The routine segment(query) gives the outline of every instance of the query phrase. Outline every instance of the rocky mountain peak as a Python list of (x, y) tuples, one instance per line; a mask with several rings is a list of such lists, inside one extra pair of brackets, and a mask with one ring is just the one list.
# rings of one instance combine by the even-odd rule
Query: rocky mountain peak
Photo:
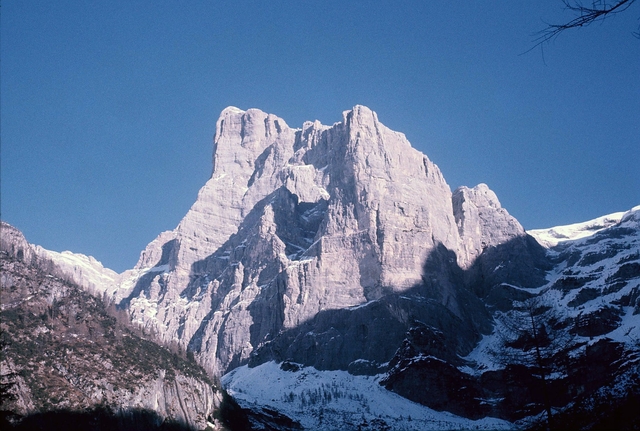
[(214, 140), (213, 171), (218, 174), (237, 171), (238, 168), (252, 172), (253, 163), (263, 152), (269, 146), (276, 140), (278, 135), (282, 133), (292, 134), (293, 130), (289, 128), (285, 121), (272, 114), (268, 114), (258, 109), (251, 109), (244, 111), (232, 107), (223, 110), (217, 122)]

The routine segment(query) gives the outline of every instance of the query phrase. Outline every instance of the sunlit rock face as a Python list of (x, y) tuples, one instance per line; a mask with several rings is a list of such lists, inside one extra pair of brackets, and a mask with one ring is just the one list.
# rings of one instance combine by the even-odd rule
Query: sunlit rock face
[[(123, 274), (118, 288), (108, 292), (130, 311), (133, 320), (154, 329), (164, 340), (179, 339), (183, 346), (196, 352), (211, 372), (222, 373), (246, 361), (252, 351), (285, 329), (296, 327), (323, 310), (350, 307), (383, 297), (388, 293), (404, 291), (422, 283), (425, 261), (437, 245), (453, 251), (459, 267), (467, 268), (482, 249), (482, 244), (495, 244), (525, 233), (519, 224), (502, 209), (495, 195), (484, 185), (456, 192), (455, 199), (437, 166), (411, 146), (403, 134), (392, 131), (379, 122), (376, 113), (361, 105), (343, 113), (342, 121), (327, 127), (317, 122), (305, 122), (301, 129), (290, 128), (284, 120), (256, 109), (244, 111), (231, 107), (221, 113), (215, 133), (212, 176), (200, 191), (196, 202), (174, 231), (161, 233), (142, 253), (136, 268)], [(501, 221), (498, 233), (492, 231), (495, 220)], [(459, 308), (454, 299), (447, 306)]]

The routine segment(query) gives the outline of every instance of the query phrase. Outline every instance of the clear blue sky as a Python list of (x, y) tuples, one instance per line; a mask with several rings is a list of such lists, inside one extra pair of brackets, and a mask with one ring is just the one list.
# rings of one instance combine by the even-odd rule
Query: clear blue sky
[(544, 21), (565, 21), (560, 0), (528, 1), (191, 1), (40, 1), (4, 0), (1, 5), (1, 217), (24, 232), (29, 241), (57, 251), (70, 250), (91, 255), (119, 272), (134, 265), (142, 249), (162, 231), (174, 229), (211, 173), (212, 140), (216, 119), (223, 107), (256, 108), (279, 115), (293, 128), (315, 118), (328, 125), (340, 120), (342, 111), (361, 103), (376, 111), (383, 124), (406, 134), (411, 143), (438, 164), (451, 188), (485, 182), (496, 192), (504, 207), (528, 229), (577, 222), (640, 205), (640, 41), (631, 34), (639, 28), (640, 4), (600, 24), (565, 33), (543, 48), (519, 55), (533, 46), (532, 34), (544, 27)]

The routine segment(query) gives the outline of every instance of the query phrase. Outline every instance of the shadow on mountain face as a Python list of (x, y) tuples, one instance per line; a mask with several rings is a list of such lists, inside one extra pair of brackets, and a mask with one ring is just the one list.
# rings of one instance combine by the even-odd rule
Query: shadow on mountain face
[(21, 417), (14, 416), (9, 419), (4, 417), (3, 429), (21, 431), (55, 431), (59, 430), (72, 431), (150, 431), (154, 430), (163, 431), (194, 431), (196, 430), (183, 423), (163, 419), (154, 411), (139, 409), (134, 409), (115, 412), (108, 408), (97, 407), (91, 410), (78, 411), (64, 410), (57, 410), (40, 413), (36, 413)]
[[(284, 291), (282, 282), (283, 270), (281, 261), (269, 257), (285, 253), (293, 260), (299, 259), (304, 251), (309, 248), (318, 229), (327, 206), (326, 201), (322, 200), (313, 205), (298, 202), (298, 197), (282, 186), (258, 202), (245, 217), (235, 234), (231, 235), (227, 241), (209, 256), (192, 264), (189, 284), (181, 291), (180, 296), (189, 300), (198, 299), (207, 294), (211, 297), (210, 311), (202, 320), (189, 343), (189, 350), (198, 350), (210, 320), (236, 284), (239, 276), (244, 280), (257, 279), (258, 286), (275, 285), (277, 293), (273, 294), (271, 289), (262, 289), (251, 308), (254, 323), (250, 329), (250, 342), (256, 346), (266, 334), (277, 334), (284, 324)], [(275, 224), (275, 235), (286, 245), (283, 251), (277, 243), (264, 238), (260, 233), (261, 228), (270, 229)], [(243, 364), (239, 358), (233, 358), (227, 368), (231, 369)], [(267, 205), (272, 207), (269, 217), (273, 217), (273, 223), (264, 220)], [(220, 281), (212, 292), (209, 282), (216, 279)], [(236, 298), (229, 306), (231, 309), (240, 298)], [(262, 308), (254, 306), (257, 300), (262, 304)], [(246, 262), (260, 262), (260, 265), (251, 265)], [(238, 268), (242, 268), (243, 274), (237, 274)], [(219, 332), (223, 330), (226, 322), (224, 322)]]
[(455, 253), (439, 243), (431, 252), (424, 263), (422, 281), (405, 291), (388, 294), (364, 305), (344, 309), (324, 310), (300, 326), (283, 331), (256, 351), (249, 360), (249, 366), (255, 366), (271, 360), (278, 362), (289, 361), (323, 370), (341, 369), (364, 374), (375, 374), (384, 369), (381, 365), (390, 361), (405, 339), (410, 328), (418, 324), (433, 328), (439, 335), (441, 347), (433, 355), (439, 359), (458, 364), (463, 362), (460, 358), (471, 352), (483, 334), (490, 334), (493, 327), (491, 309), (505, 310), (512, 307), (513, 301), (519, 301), (534, 295), (525, 289), (519, 289), (512, 286), (537, 287), (543, 284), (545, 271), (551, 267), (543, 248), (530, 236), (516, 238), (499, 246), (487, 248), (469, 269), (464, 270), (458, 266)]
[[(546, 283), (546, 273), (553, 268), (553, 263), (547, 255), (546, 249), (537, 243), (533, 237), (527, 235), (518, 237), (499, 245), (485, 248), (473, 263), (471, 267), (464, 271), (464, 285), (488, 306), (493, 309), (505, 311), (511, 308), (513, 301), (522, 301), (534, 295), (525, 289), (540, 287)], [(524, 289), (518, 289), (513, 285)]]
[[(122, 299), (118, 305), (118, 308), (125, 309), (129, 306), (132, 299), (138, 297), (143, 292), (149, 295), (149, 287), (154, 279), (158, 274), (159, 272), (149, 271), (137, 280), (133, 290), (126, 298)], [(176, 239), (173, 239), (163, 244), (161, 258), (153, 267), (157, 267), (169, 264), (172, 259), (174, 259), (178, 252), (180, 244)], [(161, 287), (162, 289), (159, 295), (163, 295), (167, 289), (161, 282)]]
[[(270, 360), (292, 360), (321, 369), (347, 369), (356, 360), (370, 361), (374, 365), (389, 362), (414, 321), (422, 322), (443, 332), (449, 350), (445, 356), (451, 358), (468, 354), (482, 336), (492, 331), (492, 318), (488, 308), (508, 309), (513, 299), (522, 300), (531, 295), (527, 291), (510, 286), (535, 287), (544, 283), (544, 272), (550, 267), (543, 248), (529, 236), (517, 237), (506, 243), (485, 249), (470, 268), (463, 270), (458, 265), (455, 253), (441, 244), (437, 245), (425, 260), (421, 283), (401, 292), (394, 292), (393, 286), (380, 286), (369, 292), (370, 301), (365, 305), (348, 309), (324, 310), (297, 328), (284, 329), (286, 278), (281, 261), (271, 257), (284, 253), (293, 261), (321, 253), (312, 245), (327, 210), (327, 202), (321, 199), (317, 204), (300, 203), (295, 195), (282, 186), (258, 202), (246, 216), (236, 232), (211, 255), (192, 264), (189, 283), (179, 295), (188, 300), (198, 300), (209, 294), (211, 310), (202, 320), (188, 343), (188, 349), (198, 351), (211, 319), (238, 280), (256, 280), (260, 290), (248, 308), (251, 318), (249, 340), (252, 346), (268, 344), (249, 361), (254, 364)], [(366, 265), (360, 264), (361, 275), (368, 280), (379, 279), (380, 263), (376, 258), (367, 259)], [(133, 297), (146, 290), (157, 273), (148, 273), (139, 280), (130, 296), (121, 302), (122, 307)], [(162, 246), (162, 257), (156, 266), (165, 264), (178, 245), (173, 239)], [(260, 229), (275, 227), (276, 242), (260, 234)], [(247, 362), (239, 357), (230, 359), (226, 372)], [(273, 221), (263, 224), (268, 212)], [(217, 331), (224, 332), (226, 320)], [(215, 287), (211, 287), (211, 280), (219, 280)]]

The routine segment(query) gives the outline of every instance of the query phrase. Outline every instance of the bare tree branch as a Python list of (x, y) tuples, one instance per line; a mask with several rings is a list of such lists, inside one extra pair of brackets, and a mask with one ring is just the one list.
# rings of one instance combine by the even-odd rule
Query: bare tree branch
[[(583, 27), (598, 21), (601, 21), (610, 16), (626, 11), (636, 0), (618, 0), (613, 2), (606, 0), (592, 0), (591, 5), (586, 7), (580, 0), (562, 0), (565, 6), (565, 9), (578, 16), (563, 24), (547, 24), (546, 28), (537, 33), (534, 40), (535, 44), (530, 50), (545, 43), (555, 38), (562, 32), (569, 29)], [(637, 38), (640, 34), (640, 31), (634, 34)]]

